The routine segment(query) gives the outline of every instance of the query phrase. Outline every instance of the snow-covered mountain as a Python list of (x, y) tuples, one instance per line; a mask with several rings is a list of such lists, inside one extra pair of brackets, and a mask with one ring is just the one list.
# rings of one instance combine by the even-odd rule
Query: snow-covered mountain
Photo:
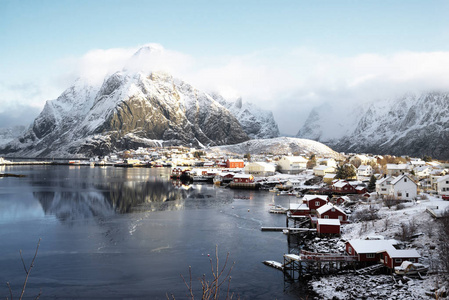
[(20, 136), (25, 132), (26, 128), (25, 126), (21, 126), (17, 125), (19, 126), (14, 126), (6, 128), (0, 128), (0, 146), (4, 145), (12, 141)]
[(397, 99), (389, 99), (357, 107), (342, 113), (330, 108), (326, 111), (317, 109), (311, 112), (307, 121), (298, 133), (297, 137), (310, 138), (323, 142), (338, 151), (417, 156), (429, 155), (435, 158), (449, 159), (449, 93), (439, 93), (435, 92), (416, 95), (407, 95)]
[(312, 154), (339, 159), (341, 159), (341, 155), (322, 143), (313, 140), (285, 137), (277, 137), (279, 138), (265, 139), (255, 139), (233, 145), (219, 146), (211, 148), (212, 150), (216, 150), (220, 152), (226, 152), (243, 155), (247, 153), (254, 154), (271, 153), (277, 155), (291, 153), (297, 153), (300, 155), (310, 156)]
[(258, 109), (250, 104), (237, 107), (216, 94), (212, 96), (195, 88), (189, 84), (164, 72), (152, 70), (158, 68), (158, 57), (162, 55), (164, 50), (161, 46), (150, 45), (141, 48), (125, 63), (123, 69), (105, 77), (102, 84), (92, 84), (90, 79), (79, 79), (56, 99), (47, 102), (43, 110), (31, 126), (23, 135), (0, 148), (0, 154), (7, 154), (17, 156), (66, 157), (98, 155), (104, 155), (116, 150), (128, 149), (143, 146), (170, 145), (204, 146), (227, 145), (245, 141), (252, 137), (270, 137), (279, 135), (278, 130), (271, 113)]
[(280, 136), (278, 126), (271, 111), (264, 110), (249, 102), (245, 102), (240, 98), (233, 102), (232, 101), (228, 101), (219, 95), (212, 93), (212, 97), (229, 110), (237, 119), (248, 136), (252, 139), (265, 139), (274, 138)]

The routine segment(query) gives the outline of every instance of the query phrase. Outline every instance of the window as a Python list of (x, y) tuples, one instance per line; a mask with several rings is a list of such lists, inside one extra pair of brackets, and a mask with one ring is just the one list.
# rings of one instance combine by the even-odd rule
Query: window
[(406, 193), (406, 197), (409, 197), (409, 193)]
[(397, 263), (401, 263), (402, 261), (402, 259), (398, 258), (396, 258), (395, 261)]
[(316, 201), (315, 204), (316, 207), (319, 207), (320, 206), (320, 202), (318, 201)]
[(324, 219), (329, 219), (329, 217), (330, 216), (326, 215), (325, 214)]
[(397, 195), (399, 197), (403, 196), (402, 195), (402, 192), (398, 192)]
[(352, 247), (349, 246), (348, 249), (348, 253), (351, 254), (352, 254)]
[(407, 182), (407, 178), (404, 178), (404, 182)]
[(335, 208), (333, 206), (331, 209), (332, 212), (335, 212)]
[(343, 221), (343, 216), (338, 216), (338, 219), (341, 221)]
[(366, 253), (366, 258), (375, 258), (375, 254), (373, 253), (368, 253), (367, 255)]

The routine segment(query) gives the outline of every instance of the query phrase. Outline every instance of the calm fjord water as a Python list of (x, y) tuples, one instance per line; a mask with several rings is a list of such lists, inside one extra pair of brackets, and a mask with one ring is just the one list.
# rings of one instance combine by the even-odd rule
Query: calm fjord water
[(16, 295), (20, 292), (25, 275), (19, 253), (22, 248), (26, 264), (32, 260), (38, 239), (42, 238), (37, 258), (25, 294), (31, 297), (42, 289), (41, 299), (166, 299), (166, 293), (175, 295), (176, 299), (185, 299), (187, 291), (179, 274), (188, 278), (188, 267), (192, 266), (193, 282), (196, 287), (200, 287), (197, 279), (204, 274), (210, 278), (210, 257), (214, 257), (214, 251), (217, 244), (221, 263), (225, 261), (226, 253), (230, 251), (230, 261), (235, 261), (232, 277), (231, 290), (244, 299), (296, 299), (305, 293), (284, 282), (283, 273), (262, 264), (264, 260), (282, 260), (282, 255), (288, 251), (286, 237), (278, 232), (260, 232), (260, 226), (285, 226), (285, 216), (268, 214), (269, 204), (288, 205), (289, 197), (278, 197), (268, 192), (232, 190), (206, 185), (194, 185), (187, 189), (183, 187), (175, 187), (169, 179), (169, 169), (51, 166), (14, 166), (0, 169), (1, 172), (27, 175), (21, 178), (9, 177), (0, 179), (0, 297), (10, 296), (5, 282), (10, 282)]

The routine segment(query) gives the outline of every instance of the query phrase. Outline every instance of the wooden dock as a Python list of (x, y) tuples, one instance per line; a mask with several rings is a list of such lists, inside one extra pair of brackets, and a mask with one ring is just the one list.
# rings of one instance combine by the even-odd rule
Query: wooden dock
[(261, 227), (261, 231), (288, 231), (293, 233), (298, 232), (316, 232), (316, 229), (306, 228), (285, 227), (284, 227)]

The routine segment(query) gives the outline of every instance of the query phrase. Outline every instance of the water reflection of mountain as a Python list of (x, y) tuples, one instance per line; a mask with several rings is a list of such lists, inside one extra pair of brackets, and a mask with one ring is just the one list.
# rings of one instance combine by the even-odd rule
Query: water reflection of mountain
[(105, 217), (117, 213), (123, 213), (190, 209), (195, 209), (218, 205), (231, 202), (233, 198), (229, 196), (229, 191), (215, 188), (211, 186), (193, 186), (181, 188), (175, 186), (169, 181), (158, 174), (146, 176), (143, 181), (141, 176), (139, 179), (126, 177), (112, 177), (110, 173), (100, 176), (83, 175), (69, 172), (62, 174), (48, 174), (47, 180), (41, 176), (30, 176), (31, 184), (37, 187), (33, 193), (34, 197), (40, 202), (45, 214), (54, 215), (61, 221), (97, 217)]
[(105, 216), (112, 215), (114, 211), (110, 203), (105, 199), (104, 195), (98, 192), (34, 192), (33, 194), (35, 198), (39, 200), (46, 215), (54, 215), (62, 221), (89, 218), (96, 216)]

